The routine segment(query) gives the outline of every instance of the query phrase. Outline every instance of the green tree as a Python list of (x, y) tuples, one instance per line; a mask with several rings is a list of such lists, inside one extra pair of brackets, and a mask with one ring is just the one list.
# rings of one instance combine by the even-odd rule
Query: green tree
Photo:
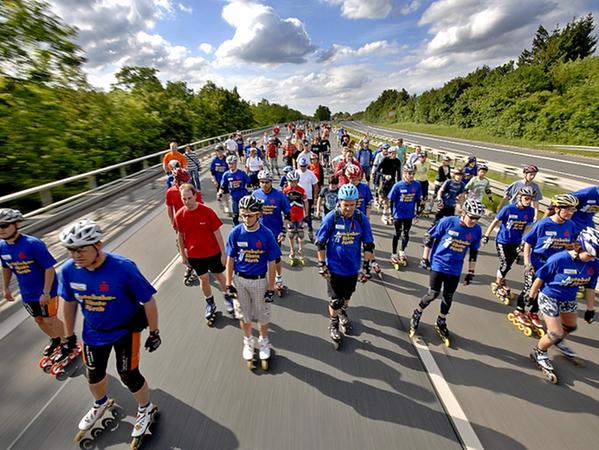
[(314, 115), (315, 119), (321, 121), (327, 121), (331, 120), (332, 115), (330, 110), (327, 106), (319, 105), (316, 110), (315, 114)]

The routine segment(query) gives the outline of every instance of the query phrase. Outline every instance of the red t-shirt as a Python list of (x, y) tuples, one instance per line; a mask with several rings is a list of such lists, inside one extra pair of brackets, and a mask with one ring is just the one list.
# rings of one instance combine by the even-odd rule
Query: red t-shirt
[(273, 143), (269, 143), (267, 146), (267, 156), (270, 158), (276, 158), (277, 156), (277, 145)]
[(300, 222), (303, 220), (305, 211), (304, 208), (304, 201), (306, 198), (305, 191), (300, 185), (293, 187), (290, 185), (286, 185), (283, 190), (287, 198), (290, 205), (290, 220), (293, 222)]
[[(172, 186), (166, 190), (165, 198), (165, 202), (167, 206), (175, 209), (175, 213), (177, 212), (184, 206), (178, 186)], [(196, 199), (199, 203), (203, 203), (202, 194), (198, 191), (196, 191)]]
[(182, 233), (184, 244), (189, 258), (207, 258), (217, 255), (221, 250), (214, 233), (222, 226), (222, 222), (211, 208), (201, 204), (196, 209), (192, 211), (184, 207), (178, 210), (175, 216), (175, 227), (178, 232)]

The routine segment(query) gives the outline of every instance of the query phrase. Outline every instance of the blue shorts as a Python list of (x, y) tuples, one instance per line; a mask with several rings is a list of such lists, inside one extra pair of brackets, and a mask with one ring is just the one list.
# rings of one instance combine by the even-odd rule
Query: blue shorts
[(539, 292), (538, 297), (538, 301), (539, 309), (543, 314), (544, 316), (551, 317), (559, 317), (561, 313), (576, 313), (577, 309), (577, 303), (576, 299), (568, 301), (559, 301), (553, 298), (547, 296), (541, 292)]

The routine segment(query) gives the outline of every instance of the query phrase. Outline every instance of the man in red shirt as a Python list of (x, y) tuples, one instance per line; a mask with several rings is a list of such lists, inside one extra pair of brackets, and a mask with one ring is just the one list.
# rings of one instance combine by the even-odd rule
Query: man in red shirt
[[(216, 315), (216, 307), (213, 296), (208, 272), (212, 273), (218, 282), (222, 292), (226, 292), (225, 277), (225, 261), (224, 242), (220, 230), (222, 223), (214, 211), (210, 208), (198, 202), (196, 195), (197, 191), (193, 185), (185, 183), (179, 187), (181, 201), (184, 206), (177, 211), (174, 220), (174, 226), (178, 233), (179, 251), (183, 264), (194, 269), (200, 280), (200, 285), (206, 300), (205, 318), (209, 326), (213, 325)], [(228, 313), (232, 314), (234, 310), (233, 302), (229, 295), (225, 293), (225, 305)]]
[[(174, 173), (174, 185), (166, 190), (165, 199), (165, 204), (167, 209), (167, 213), (174, 229), (174, 217), (178, 210), (183, 207), (183, 203), (179, 189), (182, 184), (189, 182), (190, 176), (186, 169), (181, 168), (177, 168)], [(200, 192), (196, 190), (195, 195), (198, 202), (203, 203), (203, 200)]]

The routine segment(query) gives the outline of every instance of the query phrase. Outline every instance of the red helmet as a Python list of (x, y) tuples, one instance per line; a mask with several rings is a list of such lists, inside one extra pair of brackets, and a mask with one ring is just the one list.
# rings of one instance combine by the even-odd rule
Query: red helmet
[(528, 165), (523, 168), (523, 173), (536, 173), (539, 171), (538, 166), (530, 164), (532, 165)]
[(346, 167), (345, 171), (345, 175), (349, 178), (357, 177), (361, 177), (362, 173), (362, 171), (360, 167), (354, 164), (351, 164)]
[(190, 180), (190, 176), (187, 170), (182, 168), (177, 168), (174, 173), (174, 179), (179, 183), (185, 183), (189, 181)]
[(273, 129), (273, 133), (275, 134), (279, 134), (280, 130), (280, 128), (278, 127), (274, 127)]

